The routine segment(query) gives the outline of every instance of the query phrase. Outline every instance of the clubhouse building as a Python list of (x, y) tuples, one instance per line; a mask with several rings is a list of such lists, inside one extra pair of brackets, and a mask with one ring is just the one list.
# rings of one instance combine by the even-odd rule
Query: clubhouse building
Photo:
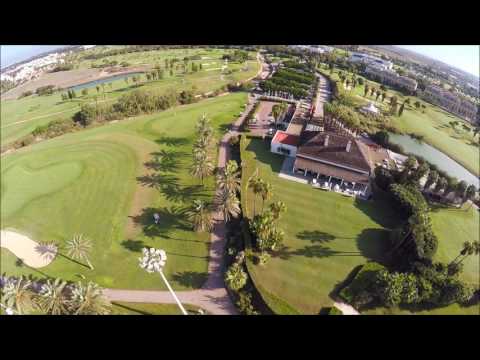
[[(271, 142), (271, 151), (289, 157), (286, 161), (289, 167), (284, 170), (295, 177), (307, 180), (315, 186), (328, 190), (332, 190), (352, 195), (366, 197), (370, 194), (370, 180), (374, 173), (374, 168), (380, 165), (385, 167), (396, 164), (389, 154), (387, 150), (375, 144), (369, 139), (359, 136), (348, 129), (344, 128), (340, 121), (326, 117), (322, 119), (315, 118), (309, 119), (296, 117), (296, 124), (284, 131), (277, 131)], [(302, 125), (300, 120), (304, 120)]]

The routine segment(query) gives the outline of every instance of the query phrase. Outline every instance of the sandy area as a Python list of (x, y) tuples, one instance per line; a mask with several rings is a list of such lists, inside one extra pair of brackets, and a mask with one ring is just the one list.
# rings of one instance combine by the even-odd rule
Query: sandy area
[(56, 254), (56, 249), (54, 253), (47, 247), (43, 246), (27, 237), (15, 232), (2, 230), (0, 233), (0, 246), (9, 250), (27, 265), (34, 268), (40, 268), (46, 266), (52, 262)]

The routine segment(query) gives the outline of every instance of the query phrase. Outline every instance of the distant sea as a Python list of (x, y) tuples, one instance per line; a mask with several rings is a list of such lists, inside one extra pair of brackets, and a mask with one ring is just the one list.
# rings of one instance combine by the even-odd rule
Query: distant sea
[(0, 48), (1, 55), (0, 59), (1, 63), (1, 69), (2, 69), (11, 65), (28, 59), (39, 54), (60, 48), (65, 47), (65, 45), (1, 45)]

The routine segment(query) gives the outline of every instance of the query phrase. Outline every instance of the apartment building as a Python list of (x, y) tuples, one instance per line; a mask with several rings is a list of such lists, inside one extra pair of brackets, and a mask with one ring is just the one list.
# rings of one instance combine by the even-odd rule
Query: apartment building
[(399, 75), (394, 71), (387, 69), (381, 66), (371, 65), (366, 68), (365, 73), (369, 76), (373, 78), (378, 79), (381, 83), (395, 86), (403, 88), (411, 92), (415, 91), (417, 88), (417, 81), (408, 77)]
[(441, 107), (447, 111), (452, 113), (472, 123), (479, 122), (478, 113), (478, 105), (467, 99), (459, 96), (438, 86), (431, 85), (426, 87), (424, 91), (419, 94), (422, 99), (428, 102)]

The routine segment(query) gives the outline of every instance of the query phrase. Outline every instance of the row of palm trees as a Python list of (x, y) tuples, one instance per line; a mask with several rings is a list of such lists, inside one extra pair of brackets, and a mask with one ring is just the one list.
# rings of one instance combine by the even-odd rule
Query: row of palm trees
[(0, 291), (2, 307), (12, 309), (14, 313), (19, 315), (28, 314), (69, 315), (106, 315), (111, 313), (111, 304), (103, 293), (103, 289), (95, 283), (90, 281), (86, 283), (69, 283), (64, 280), (58, 278), (54, 279), (48, 279), (42, 284), (37, 283), (23, 276), (18, 278), (12, 277), (4, 278), (4, 284)]
[[(219, 170), (216, 181), (217, 185), (217, 192), (214, 200), (212, 204), (206, 202), (200, 199), (194, 200), (192, 207), (187, 212), (187, 216), (192, 224), (195, 231), (211, 231), (213, 227), (213, 220), (212, 211), (220, 211), (223, 215), (224, 221), (227, 222), (233, 218), (237, 218), (241, 213), (240, 202), (238, 196), (240, 189), (240, 173), (237, 161), (229, 160), (224, 169)], [(213, 135), (213, 129), (207, 117), (203, 115), (196, 124), (197, 138), (193, 147), (193, 163), (191, 169), (191, 174), (200, 179), (203, 185), (204, 179), (213, 174), (215, 169), (212, 158), (212, 145), (215, 143)]]

